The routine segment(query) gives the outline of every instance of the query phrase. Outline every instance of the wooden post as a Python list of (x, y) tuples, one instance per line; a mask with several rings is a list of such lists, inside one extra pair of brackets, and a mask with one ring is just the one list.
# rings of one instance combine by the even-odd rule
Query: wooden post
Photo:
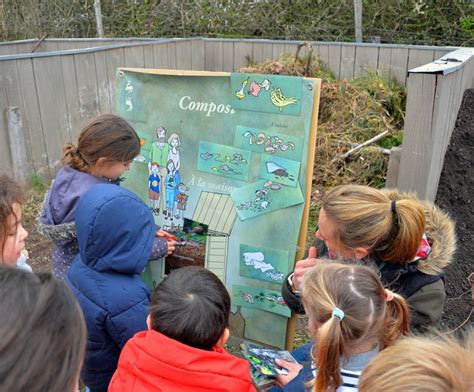
[(96, 19), (97, 30), (97, 34), (99, 38), (104, 38), (104, 33), (102, 19), (101, 7), (101, 3), (100, 0), (94, 0), (94, 4)]
[(402, 149), (401, 147), (393, 147), (390, 151), (389, 161), (388, 164), (385, 188), (396, 188), (397, 186), (399, 173), (400, 161), (401, 157)]
[(354, 15), (355, 37), (355, 41), (358, 42), (363, 42), (362, 35), (362, 0), (354, 0)]
[(13, 170), (13, 175), (16, 180), (22, 182), (26, 180), (30, 170), (30, 165), (26, 148), (26, 143), (25, 141), (27, 136), (23, 124), (21, 114), (18, 107), (7, 107), (5, 111), (6, 124), (10, 147)]

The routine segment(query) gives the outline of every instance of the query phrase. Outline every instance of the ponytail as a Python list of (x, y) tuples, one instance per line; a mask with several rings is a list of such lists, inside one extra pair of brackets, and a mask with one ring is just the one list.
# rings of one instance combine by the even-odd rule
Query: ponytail
[(85, 172), (89, 169), (89, 165), (82, 156), (75, 145), (71, 143), (67, 143), (63, 148), (63, 153), (62, 164), (69, 166), (79, 171)]
[(340, 373), (340, 358), (344, 353), (344, 348), (341, 323), (345, 322), (333, 316), (319, 328), (319, 334), (317, 346), (317, 358), (316, 363), (318, 368), (314, 390), (315, 392), (324, 391), (335, 391), (338, 386), (342, 384), (342, 379)]
[(392, 345), (401, 335), (408, 336), (410, 335), (410, 319), (408, 306), (404, 298), (397, 294), (389, 292), (392, 294), (392, 298), (387, 299), (387, 308), (385, 314), (384, 325), (383, 330), (382, 349)]

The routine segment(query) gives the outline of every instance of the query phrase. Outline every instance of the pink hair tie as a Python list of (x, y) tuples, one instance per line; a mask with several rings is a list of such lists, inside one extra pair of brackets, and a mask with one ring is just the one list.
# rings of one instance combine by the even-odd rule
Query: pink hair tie
[(387, 302), (388, 302), (392, 301), (394, 297), (394, 293), (391, 291), (387, 289), (385, 289), (385, 297)]

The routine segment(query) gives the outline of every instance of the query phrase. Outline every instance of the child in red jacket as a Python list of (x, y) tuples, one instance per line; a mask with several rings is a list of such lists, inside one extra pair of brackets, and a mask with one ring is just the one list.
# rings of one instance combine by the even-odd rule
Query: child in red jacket
[(193, 392), (217, 391), (222, 392), (255, 392), (250, 375), (249, 365), (245, 360), (234, 357), (225, 351), (224, 346), (229, 337), (228, 323), (230, 308), (230, 297), (224, 286), (215, 274), (203, 268), (193, 267), (186, 267), (175, 270), (156, 287), (151, 298), (151, 308), (147, 321), (148, 331), (140, 332), (127, 342), (121, 353), (117, 369), (109, 386), (108, 392), (166, 392), (170, 391)]

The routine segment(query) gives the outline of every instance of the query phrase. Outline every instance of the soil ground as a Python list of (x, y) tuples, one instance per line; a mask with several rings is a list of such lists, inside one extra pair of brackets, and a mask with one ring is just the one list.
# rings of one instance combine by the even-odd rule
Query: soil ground
[[(446, 155), (437, 195), (436, 202), (443, 210), (448, 211), (456, 222), (458, 241), (458, 251), (453, 264), (446, 269), (446, 281), (447, 300), (442, 321), (442, 329), (462, 331), (473, 323), (472, 304), (473, 300), (468, 276), (472, 273), (472, 257), (474, 253), (473, 223), (474, 219), (474, 212), (472, 200), (474, 193), (472, 182), (472, 162), (474, 139), (474, 90), (467, 90), (456, 123)], [(30, 256), (29, 261), (35, 271), (50, 271), (51, 242), (36, 231), (35, 221), (43, 199), (42, 195), (31, 193), (24, 205), (24, 225), (30, 234), (26, 245)], [(297, 323), (297, 331), (295, 339), (295, 346), (299, 346), (308, 340), (306, 318), (302, 317)], [(201, 259), (203, 255), (193, 253), (192, 258)]]
[(447, 300), (441, 326), (446, 330), (464, 329), (473, 323), (473, 297), (470, 283), (467, 278), (473, 272), (474, 238), (473, 231), (474, 213), (473, 196), (474, 198), (472, 163), (474, 152), (474, 88), (465, 92), (463, 100), (446, 154), (437, 194), (436, 203), (439, 207), (448, 212), (455, 221), (458, 241), (458, 250), (453, 263), (446, 270), (446, 282)]

